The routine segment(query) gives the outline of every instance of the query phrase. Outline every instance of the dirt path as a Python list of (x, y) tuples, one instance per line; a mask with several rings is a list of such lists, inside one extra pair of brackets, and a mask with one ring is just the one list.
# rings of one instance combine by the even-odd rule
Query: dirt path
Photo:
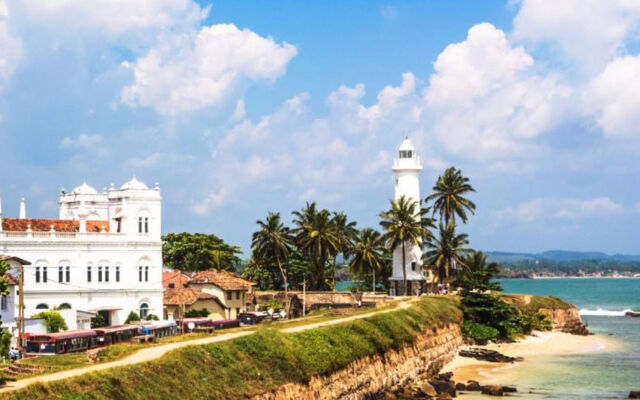
[[(120, 360), (116, 361), (63, 371), (53, 373), (29, 378), (21, 379), (15, 382), (8, 382), (6, 386), (0, 388), (0, 393), (13, 391), (21, 389), (33, 384), (38, 383), (50, 382), (65, 379), (92, 372), (100, 371), (116, 367), (120, 367), (153, 360), (161, 357), (170, 351), (188, 346), (210, 344), (238, 338), (253, 334), (255, 331), (242, 331), (238, 332), (233, 332), (205, 338), (166, 344), (142, 349)], [(393, 308), (362, 314), (320, 322), (282, 329), (281, 331), (287, 333), (293, 333), (337, 324), (350, 321), (369, 317), (375, 315), (408, 308), (412, 302), (418, 300), (414, 298), (410, 300), (404, 301)]]

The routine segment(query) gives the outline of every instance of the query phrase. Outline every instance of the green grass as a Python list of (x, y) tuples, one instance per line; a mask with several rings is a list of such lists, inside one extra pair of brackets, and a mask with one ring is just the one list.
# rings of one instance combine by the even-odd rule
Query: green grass
[(276, 329), (260, 328), (252, 335), (220, 343), (186, 347), (169, 353), (157, 360), (50, 383), (34, 385), (20, 391), (0, 395), (0, 399), (27, 399), (31, 400), (70, 399), (123, 400), (181, 398), (214, 399), (243, 399), (274, 389), (288, 382), (307, 382), (312, 376), (329, 374), (344, 367), (356, 359), (382, 353), (413, 342), (418, 333), (453, 322), (460, 323), (462, 315), (455, 300), (441, 298), (424, 298), (407, 308), (335, 325), (292, 334), (285, 334)]
[[(542, 308), (549, 309), (567, 309), (575, 306), (558, 298), (553, 296), (534, 296), (515, 294), (501, 294), (500, 298), (504, 301), (525, 312), (535, 312)], [(525, 302), (526, 297), (530, 299), (529, 303)]]

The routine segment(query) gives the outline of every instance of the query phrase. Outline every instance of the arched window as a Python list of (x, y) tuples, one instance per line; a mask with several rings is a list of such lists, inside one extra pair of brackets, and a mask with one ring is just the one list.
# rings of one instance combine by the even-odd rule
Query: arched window
[(70, 309), (72, 308), (70, 304), (68, 303), (62, 303), (58, 308), (59, 310)]
[(36, 306), (36, 310), (37, 309), (41, 310), (39, 309), (45, 310), (49, 309), (49, 306), (48, 305), (44, 303), (41, 303)]
[(140, 310), (139, 314), (141, 318), (141, 319), (145, 319), (147, 316), (149, 312), (149, 305), (146, 303), (142, 303), (140, 306)]

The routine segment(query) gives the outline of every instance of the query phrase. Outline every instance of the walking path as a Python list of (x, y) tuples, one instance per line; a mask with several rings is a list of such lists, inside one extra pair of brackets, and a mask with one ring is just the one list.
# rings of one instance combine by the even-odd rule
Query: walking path
[[(187, 346), (210, 344), (234, 339), (250, 335), (255, 331), (238, 331), (205, 338), (171, 343), (142, 349), (120, 360), (111, 362), (57, 372), (45, 375), (22, 379), (14, 382), (7, 382), (6, 386), (0, 388), (0, 393), (13, 391), (21, 389), (33, 384), (56, 381), (69, 378), (88, 373), (145, 362), (160, 358), (168, 352)], [(320, 322), (307, 324), (283, 329), (281, 331), (287, 333), (293, 333), (342, 323), (407, 308), (418, 299), (415, 298), (401, 302), (393, 308), (362, 314)]]

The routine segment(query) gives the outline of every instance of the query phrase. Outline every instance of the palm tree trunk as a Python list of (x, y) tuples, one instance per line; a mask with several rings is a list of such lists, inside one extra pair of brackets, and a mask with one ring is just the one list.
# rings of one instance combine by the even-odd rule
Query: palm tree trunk
[(404, 296), (407, 296), (407, 283), (406, 270), (406, 266), (405, 243), (403, 239), (402, 244), (402, 262), (403, 274), (404, 292)]
[(376, 283), (375, 274), (375, 268), (372, 269), (373, 275), (373, 285), (372, 287), (373, 293), (375, 296), (375, 287)]
[(334, 292), (335, 290), (335, 279), (337, 264), (337, 256), (338, 255), (334, 256), (333, 263), (332, 282)]
[(282, 267), (279, 257), (280, 256), (276, 254), (276, 258), (280, 272), (282, 276), (284, 285), (285, 310), (286, 314), (287, 314), (287, 318), (289, 318), (289, 304), (288, 289), (288, 285), (287, 276)]

